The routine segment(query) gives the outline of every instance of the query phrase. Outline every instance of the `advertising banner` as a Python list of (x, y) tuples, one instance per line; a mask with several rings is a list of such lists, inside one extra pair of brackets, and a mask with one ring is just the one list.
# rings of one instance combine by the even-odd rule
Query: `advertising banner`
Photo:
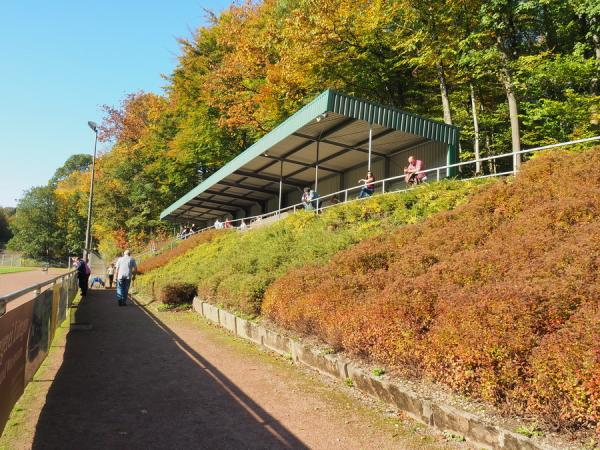
[(75, 276), (71, 275), (65, 279), (57, 282), (51, 287), (43, 291), (33, 299), (0, 317), (0, 434), (3, 429), (13, 407), (22, 394), (26, 385), (33, 377), (47, 355), (57, 327), (67, 317), (68, 307), (76, 292)]
[(28, 302), (9, 312), (0, 318), (0, 434), (3, 428), (14, 404), (22, 394), (25, 386), (25, 364), (28, 340), (30, 332), (33, 313), (33, 302)]

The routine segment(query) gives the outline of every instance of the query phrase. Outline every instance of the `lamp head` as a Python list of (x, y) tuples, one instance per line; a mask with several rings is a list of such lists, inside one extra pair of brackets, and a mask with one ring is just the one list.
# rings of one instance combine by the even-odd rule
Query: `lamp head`
[(98, 127), (96, 123), (92, 121), (88, 121), (88, 125), (96, 134), (98, 131)]

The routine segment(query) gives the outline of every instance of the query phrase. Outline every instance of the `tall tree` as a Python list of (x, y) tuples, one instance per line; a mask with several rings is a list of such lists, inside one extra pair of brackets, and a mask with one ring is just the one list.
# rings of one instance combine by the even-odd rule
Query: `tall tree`
[(10, 239), (12, 237), (12, 233), (7, 215), (5, 212), (4, 208), (0, 208), (0, 249), (2, 249)]
[(77, 154), (70, 156), (64, 164), (56, 170), (53, 176), (49, 182), (50, 185), (56, 186), (58, 182), (62, 181), (74, 172), (79, 172), (88, 170), (92, 163), (92, 156), (87, 154)]
[(58, 207), (54, 191), (51, 185), (31, 188), (18, 202), (15, 218), (12, 225), (14, 235), (7, 245), (9, 249), (23, 252), (24, 256), (45, 261), (63, 261), (68, 255), (64, 248), (64, 243), (62, 231), (59, 226)]

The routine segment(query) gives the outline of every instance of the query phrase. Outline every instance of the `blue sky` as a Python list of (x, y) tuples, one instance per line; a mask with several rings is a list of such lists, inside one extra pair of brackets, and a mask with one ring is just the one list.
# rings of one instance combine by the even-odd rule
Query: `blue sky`
[(230, 0), (54, 0), (2, 0), (0, 8), (0, 206), (14, 206), (25, 190), (33, 186), (44, 184), (71, 154), (91, 152), (93, 147), (93, 134), (86, 124), (88, 120), (101, 121), (100, 104), (117, 105), (127, 93), (142, 90), (160, 92), (165, 83), (160, 74), (169, 74), (176, 64), (178, 51), (176, 37), (189, 37), (193, 30), (206, 23), (205, 8), (217, 12), (229, 4)]

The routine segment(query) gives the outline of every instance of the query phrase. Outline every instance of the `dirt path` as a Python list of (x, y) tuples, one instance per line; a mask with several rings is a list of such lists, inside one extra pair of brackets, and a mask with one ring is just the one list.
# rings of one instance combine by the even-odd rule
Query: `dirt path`
[[(349, 396), (342, 387), (323, 382), (320, 376), (300, 370), (289, 362), (264, 353), (214, 328), (192, 313), (151, 313), (139, 306), (117, 307), (113, 291), (92, 291), (86, 302), (79, 307), (76, 320), (93, 323), (93, 330), (72, 332), (67, 336), (63, 362), (59, 369), (61, 351), (51, 355), (48, 364), (56, 373), (49, 369), (30, 385), (38, 393), (26, 394), (19, 421), (0, 443), (8, 448), (59, 449), (250, 449), (288, 448), (351, 449), (430, 449), (457, 447), (411, 423), (389, 418)], [(42, 383), (49, 387), (44, 405)]]

